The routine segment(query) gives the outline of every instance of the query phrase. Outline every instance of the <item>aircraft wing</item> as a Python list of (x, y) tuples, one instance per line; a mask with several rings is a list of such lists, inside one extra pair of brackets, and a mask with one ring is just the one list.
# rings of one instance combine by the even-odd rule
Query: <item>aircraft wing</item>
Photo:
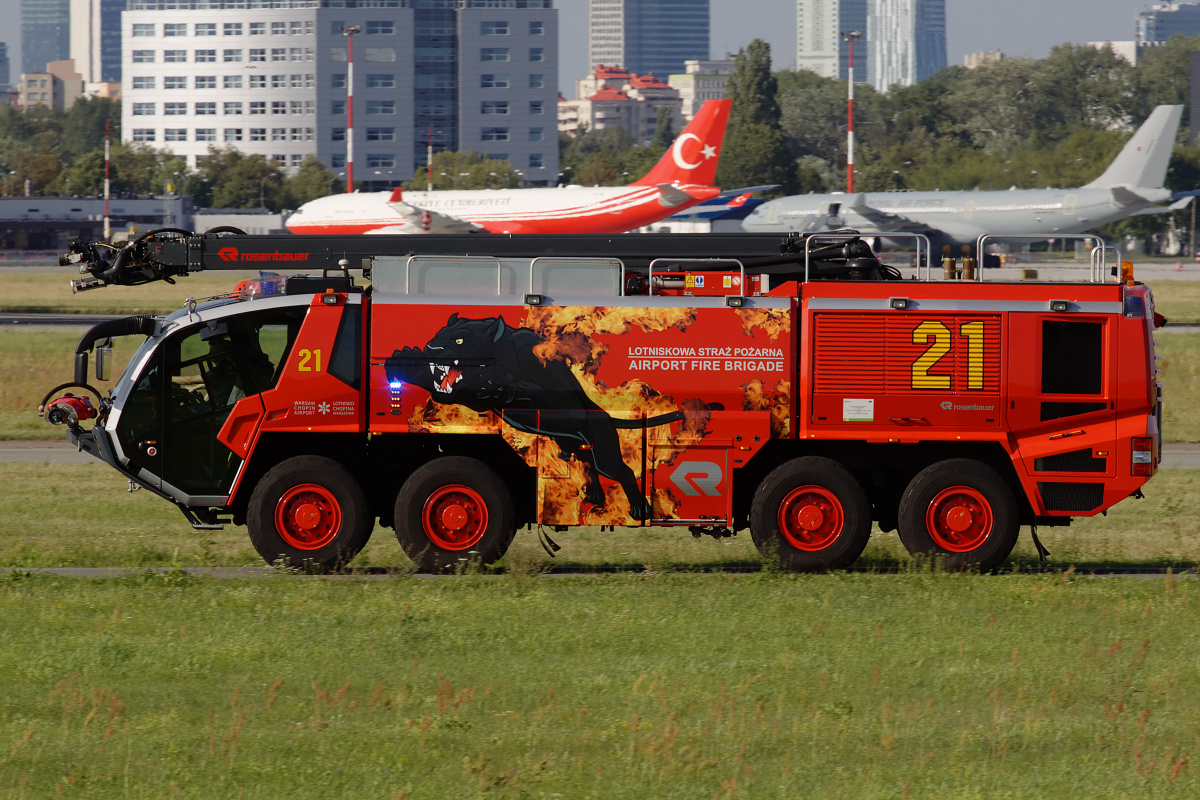
[(874, 228), (882, 232), (899, 231), (910, 231), (928, 228), (929, 226), (905, 216), (882, 211), (868, 205), (866, 194), (857, 193), (848, 196), (846, 201), (841, 204), (848, 210), (867, 220)]
[[(403, 217), (415, 229), (402, 232), (437, 233), (448, 234), (478, 232), (485, 230), (482, 226), (456, 216), (411, 205), (402, 199), (402, 189), (396, 188), (386, 204)], [(372, 232), (383, 232), (380, 230)]]

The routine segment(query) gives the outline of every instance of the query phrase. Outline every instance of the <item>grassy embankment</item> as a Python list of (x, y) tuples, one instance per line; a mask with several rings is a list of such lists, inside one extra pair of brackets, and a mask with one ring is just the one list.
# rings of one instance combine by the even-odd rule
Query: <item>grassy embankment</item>
[(931, 574), (917, 571), (896, 576), (646, 575), (551, 579), (517, 574), (496, 578), (346, 580), (277, 578), (226, 582), (173, 575), (96, 581), (0, 577), (0, 793), (7, 797), (471, 798), (1125, 797), (1196, 796), (1200, 693), (1193, 581)]

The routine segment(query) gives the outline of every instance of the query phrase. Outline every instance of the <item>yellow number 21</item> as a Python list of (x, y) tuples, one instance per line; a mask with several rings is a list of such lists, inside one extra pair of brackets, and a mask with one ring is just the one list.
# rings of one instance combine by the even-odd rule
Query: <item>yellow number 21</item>
[[(951, 332), (943, 322), (935, 320), (922, 321), (913, 331), (912, 344), (928, 344), (927, 349), (912, 363), (911, 388), (917, 389), (947, 390), (951, 388), (951, 375), (932, 375), (928, 372), (951, 350)], [(961, 325), (958, 333), (967, 340), (967, 390), (979, 390), (984, 388), (984, 347), (985, 325), (983, 320), (975, 320)]]
[[(317, 349), (311, 350), (302, 348), (299, 352), (299, 358), (298, 371), (321, 371), (321, 350)], [(310, 367), (310, 360), (312, 364)]]

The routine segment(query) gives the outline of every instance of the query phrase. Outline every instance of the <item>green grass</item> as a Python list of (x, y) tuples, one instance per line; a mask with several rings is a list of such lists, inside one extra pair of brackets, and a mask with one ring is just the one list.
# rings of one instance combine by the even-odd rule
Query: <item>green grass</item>
[(174, 285), (160, 282), (138, 286), (111, 286), (72, 295), (69, 282), (80, 277), (76, 267), (65, 267), (52, 271), (24, 272), (15, 269), (3, 271), (4, 294), (0, 304), (0, 312), (21, 313), (71, 313), (114, 314), (167, 313), (181, 308), (189, 297), (208, 297), (233, 291), (239, 281), (257, 273), (246, 271), (214, 271), (178, 278)]
[[(221, 531), (193, 531), (173, 505), (145, 491), (128, 494), (127, 483), (114, 470), (97, 461), (83, 465), (0, 464), (0, 562), (3, 567), (93, 566), (263, 566), (250, 544), (244, 527), (229, 527)], [(1146, 486), (1146, 499), (1122, 501), (1105, 516), (1077, 519), (1070, 528), (1042, 528), (1038, 535), (1051, 552), (1050, 566), (1125, 565), (1200, 567), (1200, 517), (1191, 512), (1200, 505), (1200, 470), (1163, 470)], [(757, 567), (762, 562), (747, 533), (732, 539), (694, 538), (683, 528), (620, 529), (603, 533), (596, 527), (551, 534), (563, 548), (556, 559), (548, 556), (538, 543), (535, 531), (520, 530), (502, 565), (521, 571), (537, 571), (553, 565), (649, 565), (662, 571), (732, 565)], [(412, 565), (402, 553), (391, 529), (377, 527), (366, 549), (352, 563), (352, 567), (384, 567), (410, 572)], [(859, 566), (897, 567), (912, 564), (895, 533), (875, 532)], [(1029, 535), (1023, 531), (1011, 563), (1025, 565), (1039, 563)]]
[(241, 798), (736, 798), (1193, 797), (1200, 788), (1195, 767), (1200, 690), (1193, 582), (913, 573), (892, 576), (636, 575), (582, 578), (318, 579), (274, 578), (226, 582), (173, 575), (97, 581), (15, 576), (0, 580), (0, 793), (7, 797)]
[(1148, 283), (1153, 293), (1156, 310), (1165, 316), (1171, 323), (1200, 323), (1200, 281), (1154, 281)]

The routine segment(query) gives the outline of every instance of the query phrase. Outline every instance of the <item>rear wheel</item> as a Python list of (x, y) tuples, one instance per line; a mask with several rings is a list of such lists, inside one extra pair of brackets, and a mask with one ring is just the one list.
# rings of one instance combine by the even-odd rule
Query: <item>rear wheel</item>
[(982, 570), (990, 570), (1000, 565), (1012, 551), (1020, 531), (1016, 501), (1009, 487), (995, 471), (983, 463), (968, 459), (951, 459), (931, 465), (914, 478), (902, 495), (899, 511), (899, 536), (910, 554), (936, 555), (945, 565), (956, 568), (975, 566)]
[(870, 507), (864, 491), (856, 479), (839, 462), (819, 457), (804, 457), (787, 462), (771, 472), (755, 493), (751, 507), (750, 528), (755, 545), (766, 558), (778, 558), (784, 568), (796, 570), (847, 567), (856, 560), (866, 546), (870, 533)]
[(316, 456), (302, 456), (289, 459), (269, 470), (253, 491), (247, 512), (247, 523), (251, 541), (258, 553), (270, 564), (281, 562), (290, 567), (301, 568), (335, 569), (343, 566), (359, 553), (370, 537), (374, 521), (361, 488), (356, 480), (338, 463), (330, 459)]
[(476, 459), (448, 455), (428, 463), (416, 470), (401, 487), (395, 505), (395, 525), (397, 538), (408, 557), (421, 568), (430, 572), (446, 572), (469, 563), (490, 564), (502, 558), (515, 536), (514, 510), (508, 489), (491, 468)]

